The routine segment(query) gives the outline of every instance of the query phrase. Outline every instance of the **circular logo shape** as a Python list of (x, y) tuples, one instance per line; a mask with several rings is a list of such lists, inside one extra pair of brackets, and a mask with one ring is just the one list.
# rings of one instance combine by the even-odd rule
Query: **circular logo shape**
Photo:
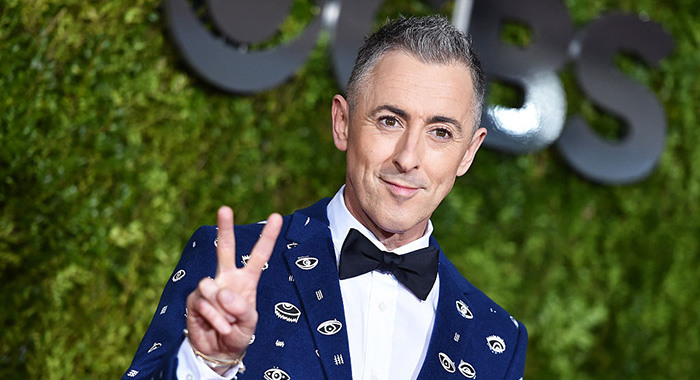
[(264, 379), (269, 380), (290, 380), (290, 376), (284, 371), (278, 368), (273, 368), (266, 370), (264, 373)]
[(505, 342), (504, 341), (501, 337), (494, 335), (487, 337), (487, 342), (491, 351), (496, 354), (500, 354), (504, 352), (506, 348)]
[(476, 377), (476, 372), (473, 366), (470, 364), (461, 360), (458, 369), (462, 375), (470, 379), (475, 379)]
[(461, 316), (467, 319), (473, 319), (473, 315), (466, 303), (461, 300), (457, 300), (456, 303), (456, 307)]
[(290, 303), (286, 302), (280, 302), (275, 305), (275, 315), (279, 318), (288, 322), (297, 323), (301, 315), (301, 311), (294, 305)]
[(454, 373), (456, 369), (455, 367), (455, 363), (444, 353), (440, 352), (439, 355), (439, 359), (441, 364), (446, 371), (450, 373)]
[(305, 256), (303, 257), (299, 257), (296, 261), (295, 263), (300, 269), (305, 270), (310, 270), (316, 267), (318, 263), (318, 259), (313, 257)]
[(317, 328), (320, 333), (327, 336), (336, 334), (338, 332), (342, 329), (342, 323), (334, 318), (333, 320), (329, 320), (321, 323)]

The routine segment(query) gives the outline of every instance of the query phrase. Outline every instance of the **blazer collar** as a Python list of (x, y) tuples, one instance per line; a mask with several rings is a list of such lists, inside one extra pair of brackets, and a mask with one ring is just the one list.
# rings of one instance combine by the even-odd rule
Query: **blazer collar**
[(324, 234), (328, 229), (329, 223), (326, 211), (326, 208), (331, 198), (324, 198), (308, 207), (297, 211), (292, 215), (288, 228), (285, 234), (286, 239), (296, 243), (304, 242), (323, 230)]
[[(459, 374), (460, 370), (464, 371), (464, 363), (468, 361), (467, 348), (474, 332), (478, 330), (480, 325), (480, 318), (473, 313), (474, 309), (470, 300), (470, 294), (473, 290), (473, 286), (465, 280), (440, 249), (439, 271), (440, 281), (440, 290), (435, 322), (427, 353), (420, 373), (418, 377), (419, 380), (427, 379), (444, 378), (453, 373)], [(433, 244), (438, 245), (433, 239)], [(459, 378), (463, 378), (460, 374)]]
[(326, 198), (307, 208), (293, 214), (285, 236), (289, 243), (284, 255), (310, 325), (318, 355), (328, 379), (351, 380), (352, 376), (348, 341), (345, 318), (335, 256), (326, 214), (326, 206), (330, 199)]

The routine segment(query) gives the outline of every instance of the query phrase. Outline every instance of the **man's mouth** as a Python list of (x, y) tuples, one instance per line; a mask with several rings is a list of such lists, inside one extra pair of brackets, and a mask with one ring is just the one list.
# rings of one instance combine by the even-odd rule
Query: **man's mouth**
[(413, 195), (421, 188), (412, 184), (408, 184), (401, 182), (393, 180), (389, 180), (382, 178), (380, 179), (388, 186), (392, 193), (404, 197), (409, 197)]

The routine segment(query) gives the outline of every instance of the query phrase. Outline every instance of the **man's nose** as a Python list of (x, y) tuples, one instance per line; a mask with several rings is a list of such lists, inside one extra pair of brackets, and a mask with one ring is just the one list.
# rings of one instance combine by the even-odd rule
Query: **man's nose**
[(392, 160), (397, 169), (401, 172), (407, 172), (419, 168), (423, 154), (424, 146), (422, 133), (419, 128), (407, 128), (397, 142)]

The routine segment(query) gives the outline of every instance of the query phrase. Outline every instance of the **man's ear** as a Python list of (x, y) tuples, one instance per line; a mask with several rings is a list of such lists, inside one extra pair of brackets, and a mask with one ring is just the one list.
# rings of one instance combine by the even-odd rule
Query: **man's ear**
[(482, 127), (475, 131), (470, 142), (466, 152), (460, 163), (458, 167), (457, 176), (462, 176), (467, 172), (470, 167), (472, 163), (476, 153), (482, 144), (487, 133), (487, 130)]
[(338, 94), (333, 97), (332, 104), (332, 125), (333, 137), (335, 145), (340, 151), (347, 151), (348, 141), (349, 111), (349, 107), (348, 103), (344, 97)]

